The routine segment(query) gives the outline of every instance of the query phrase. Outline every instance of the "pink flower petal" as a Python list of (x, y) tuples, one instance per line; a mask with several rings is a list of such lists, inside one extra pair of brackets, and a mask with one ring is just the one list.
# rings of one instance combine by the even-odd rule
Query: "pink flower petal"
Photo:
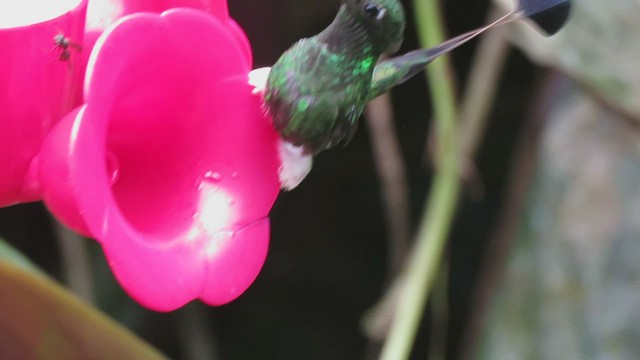
[[(76, 67), (79, 59), (77, 49), (70, 49), (69, 59), (63, 62), (60, 58), (62, 49), (55, 48), (54, 36), (61, 34), (74, 41), (82, 42), (87, 1), (83, 0), (75, 7), (56, 17), (42, 22), (15, 27), (7, 27), (8, 24), (0, 23), (0, 70), (0, 140), (0, 207), (22, 202), (38, 200), (39, 196), (37, 184), (32, 183), (28, 173), (30, 164), (40, 148), (40, 144), (53, 126), (68, 112), (80, 104), (80, 88), (74, 86), (80, 77)], [(6, 13), (2, 18), (18, 18), (17, 14)]]
[(227, 23), (229, 29), (232, 30), (237, 41), (242, 46), (245, 53), (243, 59), (248, 61), (248, 66), (252, 65), (252, 54), (249, 42), (241, 28), (237, 25), (235, 21), (229, 17), (227, 0), (92, 0), (89, 6), (87, 17), (87, 30), (83, 47), (86, 50), (83, 52), (84, 60), (80, 68), (85, 70), (89, 55), (97, 39), (105, 28), (124, 16), (140, 12), (146, 12), (161, 13), (173, 8), (192, 8), (204, 11), (218, 18), (222, 21)]
[(196, 10), (176, 9), (160, 15), (135, 14), (123, 19), (105, 32), (99, 40), (89, 62), (86, 86), (86, 105), (73, 120), (69, 160), (70, 176), (78, 208), (88, 229), (102, 244), (114, 273), (127, 291), (144, 305), (160, 311), (172, 310), (197, 297), (210, 304), (221, 304), (233, 300), (243, 292), (256, 277), (265, 259), (269, 236), (268, 215), (279, 189), (278, 176), (277, 137), (248, 84), (249, 62), (234, 30), (229, 28), (229, 23)]

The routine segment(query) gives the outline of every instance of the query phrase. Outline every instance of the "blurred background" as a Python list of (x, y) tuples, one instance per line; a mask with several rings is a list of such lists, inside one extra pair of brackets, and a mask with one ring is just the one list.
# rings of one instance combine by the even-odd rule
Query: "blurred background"
[[(492, 35), (505, 57), (491, 60), (489, 68), (498, 72), (485, 126), (463, 172), (464, 187), (440, 274), (417, 337), (411, 358), (556, 359), (640, 359), (640, 247), (637, 240), (640, 233), (640, 162), (638, 136), (640, 113), (640, 53), (638, 44), (640, 3), (630, 0), (575, 0), (569, 26), (550, 41), (533, 34), (526, 25), (509, 26)], [(106, 313), (173, 359), (376, 359), (380, 345), (366, 316), (387, 290), (400, 264), (389, 239), (412, 241), (424, 207), (432, 172), (431, 106), (424, 76), (417, 76), (392, 91), (393, 128), (397, 136), (403, 173), (398, 182), (407, 195), (400, 221), (407, 227), (391, 231), (383, 184), (373, 146), (371, 123), (364, 120), (350, 145), (319, 154), (309, 177), (294, 191), (280, 194), (271, 213), (272, 233), (269, 258), (255, 283), (236, 301), (214, 309), (195, 302), (173, 313), (161, 314), (144, 309), (130, 299), (114, 280), (97, 243), (87, 240), (91, 261), (91, 295), (83, 294)], [(229, 0), (230, 13), (245, 30), (253, 46), (255, 67), (270, 66), (295, 40), (317, 34), (333, 20), (340, 1), (280, 0)], [(73, 277), (62, 264), (65, 248), (57, 238), (72, 236), (56, 225), (40, 202), (0, 209), (0, 236), (64, 284)], [(490, 1), (442, 1), (447, 31), (451, 37), (485, 24), (493, 5)], [(451, 57), (458, 93), (464, 94), (480, 42), (476, 40), (454, 51)], [(412, 3), (403, 0), (409, 22), (400, 54), (418, 47)], [(491, 93), (491, 83), (474, 91)], [(508, 40), (523, 46), (506, 48)]]

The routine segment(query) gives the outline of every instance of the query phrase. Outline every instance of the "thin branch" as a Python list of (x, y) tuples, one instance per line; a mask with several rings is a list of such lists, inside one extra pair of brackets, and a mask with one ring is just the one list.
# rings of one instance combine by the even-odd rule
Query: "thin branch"
[(62, 263), (64, 280), (70, 290), (81, 298), (90, 303), (94, 303), (93, 276), (87, 241), (89, 241), (66, 227), (59, 222), (52, 216), (50, 216), (58, 242)]
[(188, 360), (207, 360), (220, 359), (216, 345), (216, 340), (214, 332), (208, 321), (205, 305), (195, 302), (187, 305), (183, 308), (177, 311), (177, 329), (181, 347), (182, 347), (182, 358)]
[(394, 119), (390, 95), (386, 93), (376, 98), (369, 103), (366, 109), (366, 117), (372, 143), (375, 163), (379, 178), (381, 182), (385, 216), (387, 224), (387, 235), (389, 260), (390, 278), (397, 274), (403, 261), (408, 248), (409, 231), (409, 211), (408, 188), (406, 176), (406, 171), (393, 123)]
[[(459, 129), (461, 136), (460, 140), (461, 152), (464, 159), (473, 159), (486, 128), (488, 116), (493, 103), (500, 74), (507, 56), (509, 47), (508, 36), (509, 27), (500, 26), (487, 33), (480, 42), (462, 98), (460, 108), (460, 124)], [(500, 12), (495, 6), (489, 13), (488, 20), (497, 17)]]

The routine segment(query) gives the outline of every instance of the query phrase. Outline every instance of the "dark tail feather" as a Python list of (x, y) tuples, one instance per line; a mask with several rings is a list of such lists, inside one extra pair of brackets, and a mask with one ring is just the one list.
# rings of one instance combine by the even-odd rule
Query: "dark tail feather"
[(378, 64), (374, 71), (370, 96), (370, 100), (394, 87), (406, 81), (421, 71), (431, 62), (438, 57), (447, 53), (462, 45), (486, 31), (494, 27), (527, 17), (536, 23), (541, 29), (544, 35), (549, 36), (558, 31), (567, 21), (571, 5), (570, 0), (519, 0), (518, 8), (487, 25), (452, 38), (434, 47), (427, 49), (419, 49), (384, 61)]
[(523, 15), (529, 18), (537, 24), (544, 32), (548, 36), (555, 34), (560, 28), (562, 28), (568, 19), (571, 7), (571, 0), (518, 0), (518, 8), (523, 11)]

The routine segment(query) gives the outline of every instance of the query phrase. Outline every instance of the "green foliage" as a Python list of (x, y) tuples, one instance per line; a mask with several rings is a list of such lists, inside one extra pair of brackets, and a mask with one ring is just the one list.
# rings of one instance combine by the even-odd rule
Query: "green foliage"
[(5, 359), (160, 359), (166, 358), (126, 329), (122, 328), (104, 315), (70, 293), (45, 275), (16, 250), (0, 239), (0, 287), (3, 291), (0, 300), (0, 358)]

